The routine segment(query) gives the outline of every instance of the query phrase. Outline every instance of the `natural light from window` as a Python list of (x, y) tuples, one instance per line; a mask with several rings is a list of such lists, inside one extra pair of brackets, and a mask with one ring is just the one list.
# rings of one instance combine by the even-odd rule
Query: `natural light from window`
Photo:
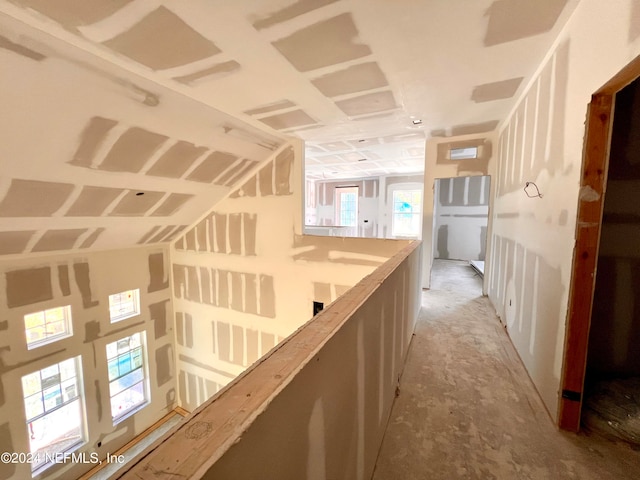
[(140, 332), (106, 345), (107, 354), (110, 398), (112, 418), (115, 424), (148, 403), (147, 393), (148, 389), (146, 383), (144, 342), (145, 342), (144, 332)]
[(422, 195), (420, 190), (397, 190), (393, 192), (392, 236), (397, 237), (418, 237), (420, 233)]
[(33, 455), (32, 472), (43, 468), (55, 454), (72, 450), (85, 442), (84, 411), (82, 397), (80, 357), (75, 357), (21, 377), (30, 451)]
[(339, 226), (346, 226), (353, 227), (357, 226), (358, 196), (358, 187), (338, 187), (336, 190), (336, 224)]
[(25, 315), (24, 317), (27, 348), (32, 349), (72, 335), (71, 306), (62, 306)]
[(139, 289), (137, 289), (109, 295), (109, 306), (111, 323), (117, 322), (138, 315), (140, 310), (139, 299)]
[(478, 158), (478, 146), (474, 147), (456, 148), (450, 149), (450, 160), (457, 160), (474, 159)]

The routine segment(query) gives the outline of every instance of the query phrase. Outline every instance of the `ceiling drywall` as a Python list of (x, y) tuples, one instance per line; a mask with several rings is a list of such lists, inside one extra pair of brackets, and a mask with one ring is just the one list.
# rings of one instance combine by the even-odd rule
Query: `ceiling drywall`
[(2, 101), (0, 156), (0, 236), (0, 254), (119, 246), (168, 240), (194, 221), (291, 136), (303, 138), (307, 145), (307, 174), (312, 178), (347, 178), (422, 171), (426, 138), (489, 131), (504, 117), (579, 0), (303, 0), (191, 0), (184, 2), (157, 0), (0, 0), (0, 97)]

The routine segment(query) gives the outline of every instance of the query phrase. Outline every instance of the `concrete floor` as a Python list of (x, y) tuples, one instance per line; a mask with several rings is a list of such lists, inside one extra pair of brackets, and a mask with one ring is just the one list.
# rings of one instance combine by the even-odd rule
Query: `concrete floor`
[(567, 479), (640, 479), (640, 454), (624, 444), (616, 444), (593, 434), (575, 435), (558, 431), (538, 396), (488, 299), (481, 296), (481, 281), (474, 270), (464, 262), (435, 261), (431, 290), (423, 292), (423, 309), (417, 325), (400, 386), (400, 395), (395, 401), (374, 474), (373, 480), (504, 479), (537, 479), (544, 480)]

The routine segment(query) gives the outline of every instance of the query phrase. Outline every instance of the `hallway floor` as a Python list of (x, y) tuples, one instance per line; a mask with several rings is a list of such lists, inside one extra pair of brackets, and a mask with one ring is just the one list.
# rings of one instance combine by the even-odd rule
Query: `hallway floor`
[(504, 479), (581, 479), (640, 479), (640, 454), (624, 444), (616, 444), (595, 435), (575, 435), (558, 431), (538, 396), (488, 299), (481, 296), (481, 280), (466, 262), (436, 260), (434, 265), (431, 290), (423, 291), (421, 315), (417, 325), (400, 386), (400, 393), (395, 401), (374, 474), (373, 480)]

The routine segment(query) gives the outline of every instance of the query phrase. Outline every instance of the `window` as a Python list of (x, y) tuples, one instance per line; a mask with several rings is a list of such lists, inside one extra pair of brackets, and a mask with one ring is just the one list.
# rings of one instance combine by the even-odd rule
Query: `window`
[(148, 391), (145, 372), (144, 333), (140, 332), (106, 345), (107, 352), (108, 371), (112, 418), (115, 424), (129, 414), (137, 410), (148, 403), (147, 393)]
[(46, 466), (45, 452), (50, 458), (57, 453), (67, 452), (79, 446), (85, 442), (84, 409), (81, 393), (81, 378), (80, 357), (74, 357), (22, 377), (22, 385), (28, 435), (30, 444), (30, 450), (34, 457), (31, 466), (33, 472)]
[(112, 323), (119, 321), (138, 315), (140, 310), (139, 301), (139, 289), (130, 290), (115, 294), (109, 296), (110, 319)]
[(72, 335), (71, 306), (62, 306), (25, 315), (24, 317), (27, 348), (32, 349)]
[(421, 190), (397, 190), (393, 192), (392, 203), (393, 212), (392, 219), (392, 235), (400, 237), (417, 237), (420, 233), (421, 211)]
[(457, 160), (474, 159), (478, 158), (478, 148), (476, 145), (475, 147), (455, 148), (450, 149), (450, 160)]
[(341, 226), (349, 226), (353, 227), (357, 226), (358, 196), (358, 187), (338, 187), (336, 190), (336, 225)]

